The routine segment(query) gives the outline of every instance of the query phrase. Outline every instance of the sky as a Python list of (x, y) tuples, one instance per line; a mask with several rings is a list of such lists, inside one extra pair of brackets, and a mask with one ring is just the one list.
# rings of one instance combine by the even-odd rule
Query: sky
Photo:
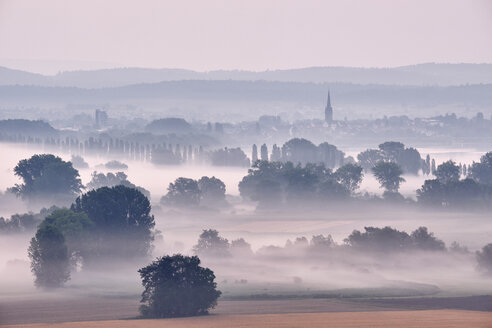
[(492, 0), (250, 0), (195, 0), (166, 1), (142, 0), (137, 1), (117, 0), (96, 1), (92, 0), (0, 0), (0, 66), (4, 66), (46, 74), (67, 70), (121, 67), (182, 68), (200, 71), (223, 69), (235, 69), (255, 71), (320, 66), (390, 67), (430, 62), (459, 63), (492, 63)]

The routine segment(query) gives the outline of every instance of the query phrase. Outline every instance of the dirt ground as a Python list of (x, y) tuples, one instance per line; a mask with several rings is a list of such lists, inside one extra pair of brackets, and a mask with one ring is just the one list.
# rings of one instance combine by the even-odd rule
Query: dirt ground
[[(436, 322), (448, 322), (442, 311), (429, 311), (438, 309), (467, 310), (474, 311), (453, 311), (448, 313), (461, 313), (466, 317), (479, 322), (484, 318), (488, 318), (490, 325), (486, 327), (492, 327), (492, 296), (475, 296), (473, 297), (436, 298), (369, 299), (300, 299), (266, 300), (220, 301), (209, 317), (198, 318), (206, 323), (214, 319), (210, 324), (220, 326), (225, 318), (240, 316), (246, 323), (245, 327), (256, 322), (256, 316), (269, 320), (280, 314), (301, 314), (306, 315), (316, 313), (327, 315), (331, 313), (343, 313), (352, 318), (348, 313), (354, 313), (354, 319), (361, 313), (375, 312), (393, 319), (389, 312), (408, 313), (420, 316), (434, 313), (429, 319), (435, 318)], [(27, 327), (32, 324), (64, 323), (63, 327), (67, 326), (66, 322), (104, 321), (109, 324), (113, 320), (124, 320), (115, 322), (124, 323), (138, 315), (139, 298), (133, 297), (63, 297), (46, 295), (35, 299), (12, 298), (8, 299), (0, 299), (0, 325), (20, 325), (16, 327)], [(138, 327), (143, 320), (137, 320), (134, 327)], [(47, 325), (36, 325), (32, 327), (44, 327)], [(313, 316), (313, 320), (318, 320), (319, 316)]]
[(492, 328), (492, 313), (484, 312), (453, 310), (428, 310), (426, 311), (394, 311), (360, 312), (312, 313), (228, 315), (214, 315), (190, 318), (147, 320), (118, 320), (62, 323), (52, 324), (36, 324), (4, 326), (15, 328), (23, 327), (28, 328), (138, 328), (170, 327), (177, 328), (194, 328), (267, 327), (271, 328), (284, 327), (307, 327), (311, 328), (326, 327), (352, 328), (357, 327), (389, 327), (412, 328), (441, 327), (452, 328), (456, 327), (481, 328)]

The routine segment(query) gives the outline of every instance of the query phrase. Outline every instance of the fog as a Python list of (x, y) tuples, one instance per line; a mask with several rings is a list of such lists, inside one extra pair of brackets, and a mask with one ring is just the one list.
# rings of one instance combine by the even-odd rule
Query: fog
[[(137, 270), (153, 258), (167, 254), (182, 253), (190, 256), (201, 232), (206, 229), (216, 229), (222, 237), (232, 240), (243, 238), (251, 245), (253, 254), (233, 254), (228, 257), (202, 256), (202, 263), (214, 270), (224, 299), (318, 296), (345, 297), (375, 296), (476, 295), (492, 292), (492, 279), (477, 270), (475, 252), (491, 241), (492, 221), (489, 212), (442, 211), (397, 205), (342, 203), (320, 210), (307, 205), (296, 209), (256, 210), (256, 203), (240, 201), (238, 183), (247, 173), (247, 168), (188, 165), (176, 166), (159, 166), (144, 162), (125, 160), (128, 168), (125, 172), (131, 182), (150, 191), (152, 208), (156, 223), (155, 229), (160, 230), (163, 237), (156, 238), (151, 257), (112, 263), (108, 261), (97, 268), (73, 271), (67, 287), (48, 294), (69, 297), (100, 295), (137, 297), (141, 289)], [(370, 253), (349, 248), (343, 241), (355, 230), (363, 231), (366, 226), (381, 227), (388, 226), (409, 233), (424, 225), (447, 245), (448, 251), (407, 251), (384, 253)], [(34, 287), (27, 254), (30, 239), (35, 235), (33, 231), (0, 236), (0, 288), (3, 297), (39, 297), (47, 292)], [(159, 203), (169, 184), (179, 177), (198, 179), (203, 176), (215, 176), (225, 182), (230, 206), (222, 209), (201, 208), (187, 209), (168, 208)], [(13, 169), (18, 161), (40, 152), (26, 146), (1, 143), (0, 150), (3, 159), (0, 163), (0, 191), (21, 182), (14, 176)], [(481, 153), (471, 150), (455, 149), (418, 149), (423, 154), (429, 154), (439, 162), (449, 159), (465, 163), (479, 160)], [(331, 235), (336, 245), (322, 252), (313, 252), (307, 247), (286, 246), (287, 241), (305, 236), (309, 241), (313, 235)], [(7, 218), (14, 213), (37, 212), (42, 207), (2, 194), (0, 216)], [(89, 182), (93, 171), (109, 172), (97, 166), (112, 158), (84, 156), (90, 167), (79, 171), (84, 185)], [(425, 178), (421, 176), (406, 176), (400, 192), (406, 197), (415, 198), (415, 190), (421, 186)], [(371, 174), (366, 173), (360, 191), (379, 195), (383, 192)], [(468, 252), (454, 251), (450, 248), (452, 241), (468, 248)], [(56, 154), (68, 161), (70, 157), (66, 154)]]

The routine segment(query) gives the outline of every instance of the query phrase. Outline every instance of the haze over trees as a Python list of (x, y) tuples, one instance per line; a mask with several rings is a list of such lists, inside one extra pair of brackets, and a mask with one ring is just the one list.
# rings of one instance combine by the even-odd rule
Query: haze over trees
[(53, 288), (60, 287), (70, 279), (70, 260), (64, 236), (57, 228), (51, 225), (47, 225), (38, 229), (35, 236), (31, 240), (28, 252), (29, 257), (31, 260), (31, 270), (35, 276), (35, 285), (39, 287)]
[(63, 161), (62, 159), (51, 154), (44, 154), (42, 155), (34, 155), (28, 159), (21, 160), (14, 169), (15, 174), (23, 180), (23, 184), (16, 184), (11, 190), (18, 195), (29, 200), (37, 199), (61, 199), (70, 200), (82, 191), (83, 186), (77, 170), (73, 168), (71, 163)]
[(373, 174), (378, 181), (381, 185), (381, 187), (385, 189), (387, 193), (397, 193), (402, 182), (405, 182), (405, 179), (400, 176), (403, 174), (401, 167), (397, 164), (393, 162), (378, 161), (371, 170)]

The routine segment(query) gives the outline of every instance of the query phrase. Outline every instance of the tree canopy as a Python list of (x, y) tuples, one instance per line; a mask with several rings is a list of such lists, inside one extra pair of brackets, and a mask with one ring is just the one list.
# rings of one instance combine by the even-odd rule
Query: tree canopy
[(151, 208), (149, 200), (138, 190), (120, 185), (113, 187), (103, 187), (96, 190), (92, 190), (77, 198), (71, 209), (78, 213), (85, 213), (91, 220), (94, 224), (94, 236), (96, 240), (95, 256), (107, 256), (112, 255), (129, 256), (143, 256), (148, 255), (153, 239), (154, 217), (150, 214)]
[(214, 282), (215, 276), (212, 270), (200, 266), (200, 259), (196, 256), (189, 257), (178, 254), (179, 255), (165, 256), (160, 258), (138, 271), (140, 274), (144, 288), (141, 301), (144, 305), (140, 306), (140, 311), (143, 317), (160, 318), (191, 316), (207, 314), (208, 310), (216, 306), (217, 300), (221, 294), (217, 289), (217, 284)]
[(26, 198), (48, 198), (53, 196), (60, 197), (73, 197), (80, 192), (83, 187), (77, 170), (73, 168), (71, 163), (63, 161), (62, 159), (51, 154), (43, 154), (41, 155), (34, 155), (28, 159), (21, 160), (14, 169), (15, 174), (22, 179), (24, 183), (20, 185), (16, 185), (11, 189), (19, 195)]
[(401, 176), (403, 172), (400, 166), (393, 162), (388, 162), (379, 161), (372, 169), (373, 174), (378, 181), (381, 185), (381, 187), (385, 188), (387, 192), (393, 193), (398, 192), (401, 183), (406, 181)]
[(53, 288), (61, 286), (70, 279), (70, 264), (68, 251), (63, 234), (54, 225), (45, 225), (39, 229), (31, 240), (28, 254), (31, 261), (31, 270), (35, 276), (35, 285), (39, 287)]

